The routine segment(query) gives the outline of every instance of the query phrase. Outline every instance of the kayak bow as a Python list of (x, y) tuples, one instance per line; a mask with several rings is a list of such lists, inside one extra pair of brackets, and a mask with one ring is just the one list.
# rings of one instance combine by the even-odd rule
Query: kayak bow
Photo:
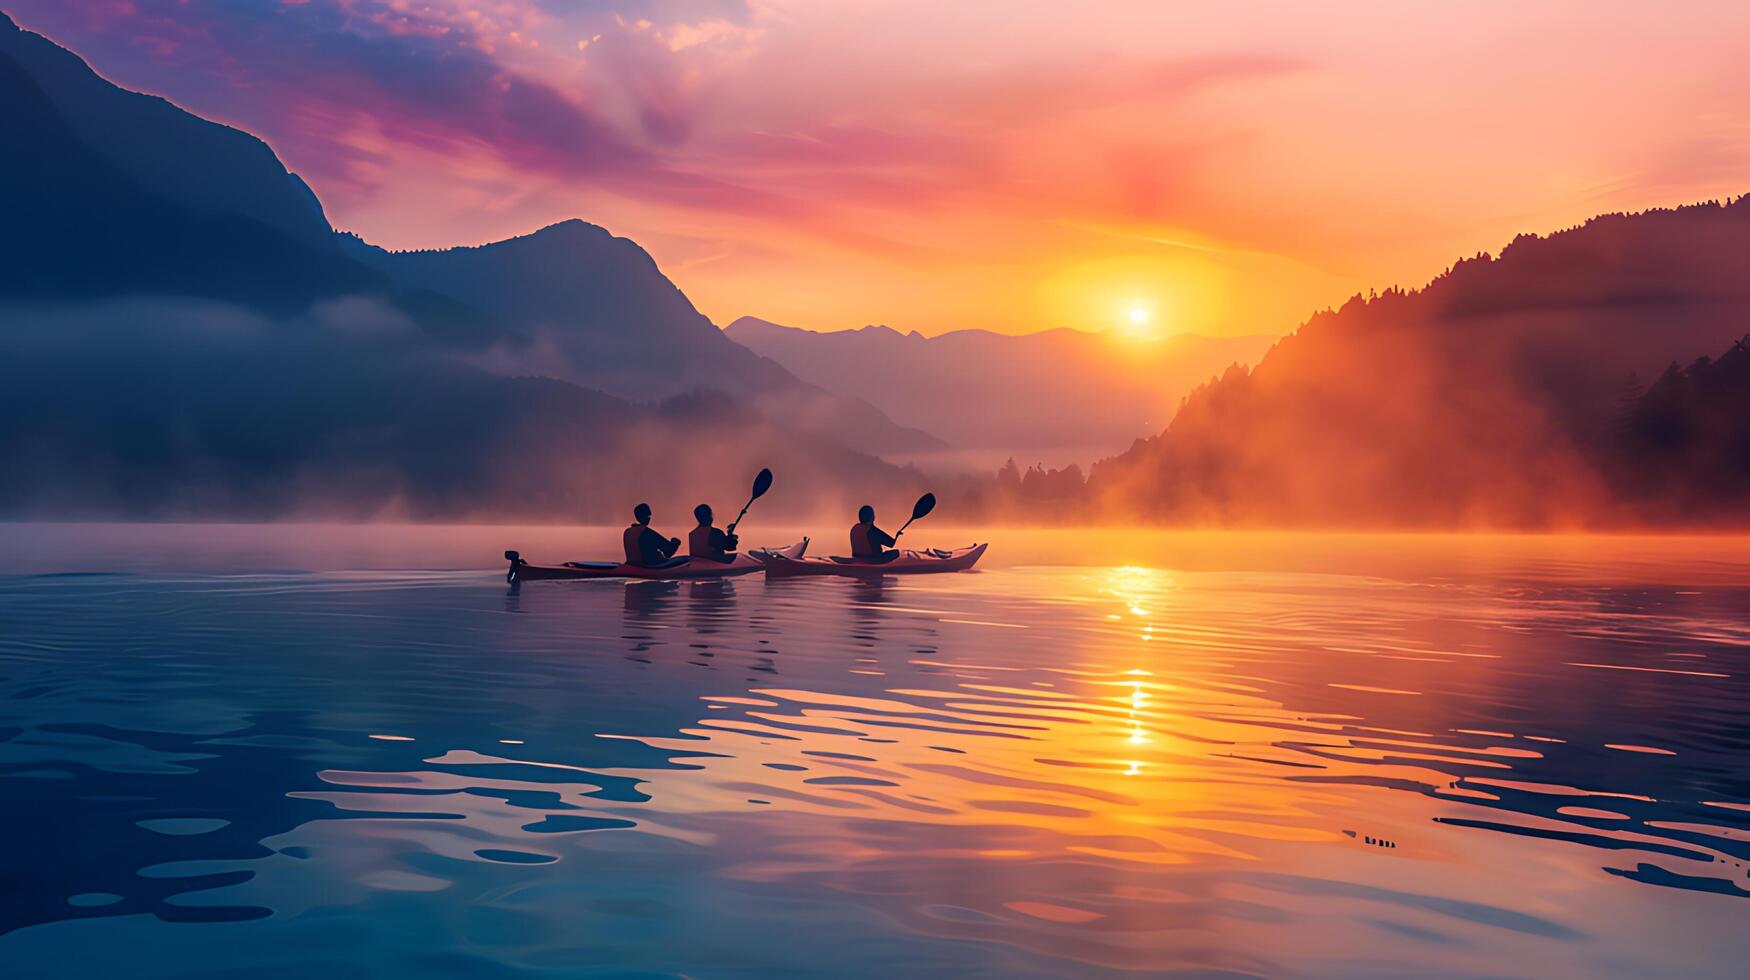
[(831, 575), (855, 577), (876, 577), (893, 574), (915, 574), (957, 572), (972, 569), (989, 545), (981, 543), (945, 552), (910, 550), (901, 551), (900, 557), (884, 562), (868, 562), (836, 556), (828, 558), (809, 558), (773, 555), (767, 557), (765, 567), (769, 577), (813, 575)]
[(556, 579), (639, 579), (670, 580), (719, 578), (753, 573), (763, 570), (767, 561), (777, 558), (800, 560), (805, 554), (810, 539), (806, 538), (784, 548), (756, 549), (738, 555), (728, 563), (682, 556), (656, 567), (607, 562), (569, 562), (558, 565), (537, 565), (526, 562), (516, 551), (506, 551), (505, 556), (511, 565), (506, 579), (511, 582)]

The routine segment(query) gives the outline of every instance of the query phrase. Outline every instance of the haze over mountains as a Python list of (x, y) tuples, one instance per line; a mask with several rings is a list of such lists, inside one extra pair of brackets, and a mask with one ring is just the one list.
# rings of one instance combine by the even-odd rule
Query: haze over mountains
[(1496, 256), (1463, 261), (1419, 291), (1391, 290), (1318, 315), (1275, 347), (1252, 371), (1235, 370), (1196, 393), (1163, 434), (1093, 468), (1083, 495), (1115, 519), (1307, 525), (1555, 527), (1666, 523), (1750, 523), (1750, 423), (1741, 386), (1750, 381), (1740, 340), (1750, 331), (1750, 197), (1599, 219), (1546, 237), (1522, 235)]
[(1156, 340), (1058, 329), (1017, 336), (964, 329), (930, 337), (879, 326), (836, 332), (812, 332), (744, 316), (726, 327), (728, 337), (812, 382), (866, 400), (899, 423), (929, 429), (986, 469), (994, 469), (1008, 456), (1055, 466), (1088, 461), (1122, 451), (1137, 439), (1158, 433), (1172, 418), (1184, 396), (1236, 363), (1252, 364), (1276, 341), (1274, 336), (1207, 337), (1183, 334)]
[(935, 437), (895, 425), (872, 406), (813, 387), (725, 338), (633, 243), (575, 220), (494, 246), (394, 254), (332, 231), (316, 197), (256, 138), (106, 82), (74, 55), (0, 16), (0, 215), (0, 434), (9, 464), (0, 476), (0, 507), (13, 512), (267, 515), (286, 512), (615, 516), (638, 496), (694, 503), (704, 487), (744, 482), (756, 459), (784, 469), (789, 490), (831, 502), (855, 487), (912, 486), (918, 477), (879, 461), (872, 453), (940, 448)]
[(1735, 341), (1750, 330), (1750, 202), (1608, 216), (1546, 238), (1522, 236), (1497, 256), (1465, 260), (1419, 291), (1390, 290), (1315, 316), (1287, 339), (1174, 337), (1151, 345), (1059, 330), (1017, 338), (966, 330), (930, 339), (877, 327), (822, 335), (744, 318), (723, 332), (705, 319), (638, 245), (578, 220), (481, 246), (394, 254), (332, 230), (315, 195), (257, 138), (105, 82), (74, 55), (0, 17), (0, 460), (0, 513), (63, 516), (537, 518), (615, 521), (640, 498), (678, 519), (693, 502), (739, 500), (751, 471), (768, 464), (782, 475), (768, 505), (792, 518), (912, 495), (932, 481), (891, 461), (956, 451), (1061, 461), (1126, 450), (1091, 467), (938, 481), (948, 519), (1059, 518), (1238, 524), (1549, 527), (1744, 521), (1750, 505), (1750, 423), (1742, 400), (1750, 358)]
[(642, 247), (575, 218), (517, 238), (481, 246), (392, 253), (345, 235), (347, 252), (402, 287), (440, 295), (470, 308), (489, 311), (501, 330), (480, 363), (501, 373), (550, 375), (633, 400), (644, 401), (709, 389), (733, 397), (737, 404), (815, 434), (848, 440), (874, 455), (942, 449), (943, 442), (926, 431), (896, 426), (871, 404), (806, 383), (778, 365), (730, 341), (665, 277)]

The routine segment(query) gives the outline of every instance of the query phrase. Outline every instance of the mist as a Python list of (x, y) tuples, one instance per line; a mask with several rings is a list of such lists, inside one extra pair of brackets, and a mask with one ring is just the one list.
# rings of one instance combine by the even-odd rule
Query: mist
[(303, 315), (276, 319), (223, 303), (173, 299), (142, 299), (40, 308), (12, 306), (0, 312), (0, 510), (11, 516), (160, 519), (530, 520), (617, 523), (641, 500), (678, 519), (700, 501), (736, 507), (758, 467), (771, 465), (781, 477), (763, 508), (792, 517), (843, 516), (869, 495), (903, 496), (923, 483), (919, 474), (772, 423), (716, 392), (699, 392), (643, 405), (549, 378), (497, 376), (426, 343), (402, 313), (364, 296), (316, 303)]
[(1571, 530), (1596, 528), (1744, 526), (1750, 494), (1750, 357), (1742, 340), (1750, 326), (1750, 198), (1629, 215), (1608, 215), (1548, 237), (1520, 236), (1498, 255), (1464, 260), (1420, 290), (1390, 289), (1315, 315), (1249, 369), (1237, 365), (1187, 397), (1166, 430), (1090, 467), (1003, 473), (979, 485), (985, 513), (1025, 518), (1073, 513), (1076, 520), (1222, 526)]

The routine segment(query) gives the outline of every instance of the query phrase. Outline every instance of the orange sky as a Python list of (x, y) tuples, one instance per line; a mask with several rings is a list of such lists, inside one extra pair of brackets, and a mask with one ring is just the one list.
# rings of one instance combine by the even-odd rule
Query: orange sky
[(1497, 249), (1519, 231), (1548, 231), (1597, 214), (1750, 192), (1750, 3), (1412, 2), (1049, 3), (838, 0), (630, 0), (622, 4), (537, 0), (12, 0), (15, 18), (84, 54), (105, 75), (262, 134), (315, 186), (336, 224), (392, 248), (477, 243), (578, 215), (643, 243), (705, 313), (721, 324), (744, 314), (823, 329), (877, 322), (920, 331), (1119, 327), (1132, 307), (1148, 308), (1154, 331), (1282, 332), (1359, 289), (1423, 282), (1461, 255)]

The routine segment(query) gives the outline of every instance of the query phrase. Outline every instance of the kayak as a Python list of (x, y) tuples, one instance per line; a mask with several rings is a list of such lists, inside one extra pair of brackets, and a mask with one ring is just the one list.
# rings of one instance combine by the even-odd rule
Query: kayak
[(679, 556), (660, 566), (653, 567), (611, 562), (568, 562), (558, 565), (538, 565), (527, 562), (516, 551), (505, 551), (505, 558), (511, 563), (506, 579), (511, 582), (554, 579), (644, 579), (663, 580), (708, 579), (756, 573), (766, 568), (765, 562), (780, 557), (786, 560), (802, 560), (810, 540), (804, 537), (800, 542), (781, 548), (770, 549), (762, 548), (739, 554), (728, 563)]
[(769, 577), (812, 575), (832, 575), (856, 577), (876, 577), (885, 575), (959, 572), (971, 569), (983, 555), (988, 545), (982, 543), (948, 551), (926, 550), (904, 550), (899, 557), (885, 562), (869, 562), (847, 557), (809, 558), (784, 555), (771, 555), (766, 559), (765, 569)]

